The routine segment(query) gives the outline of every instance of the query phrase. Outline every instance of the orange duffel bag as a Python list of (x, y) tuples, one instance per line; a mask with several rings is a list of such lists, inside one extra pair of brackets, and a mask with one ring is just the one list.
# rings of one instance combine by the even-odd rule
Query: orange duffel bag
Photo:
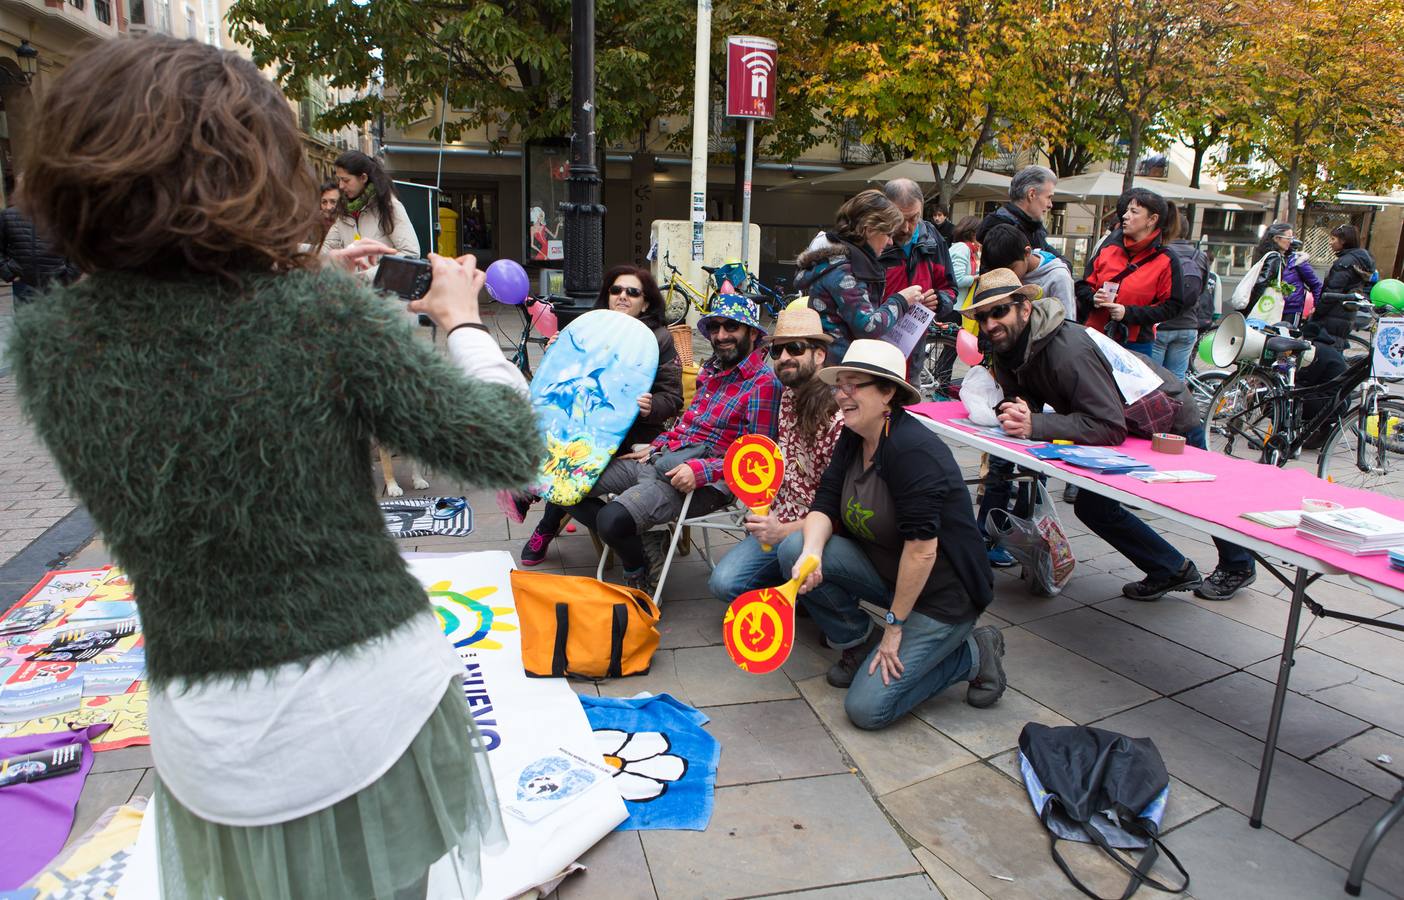
[(511, 583), (522, 632), (521, 646), (524, 669), (530, 675), (546, 677), (573, 676), (600, 679), (647, 673), (660, 638), (656, 626), (661, 613), (646, 593), (587, 577), (566, 576), (513, 570)]

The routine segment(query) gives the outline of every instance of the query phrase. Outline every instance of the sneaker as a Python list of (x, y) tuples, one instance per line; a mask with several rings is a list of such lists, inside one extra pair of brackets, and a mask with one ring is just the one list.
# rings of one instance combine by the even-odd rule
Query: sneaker
[(1148, 602), (1155, 601), (1171, 592), (1188, 590), (1199, 587), (1204, 580), (1191, 560), (1186, 560), (1177, 574), (1166, 577), (1148, 576), (1140, 581), (1126, 584), (1123, 588), (1123, 595), (1132, 599)]
[(1074, 503), (1078, 496), (1080, 490), (1076, 485), (1066, 484), (1061, 498), (1068, 503)]
[(651, 597), (653, 593), (653, 583), (648, 569), (643, 568), (636, 570), (624, 569), (623, 574), (623, 579), (626, 587), (642, 591)]
[(1002, 662), (1005, 650), (1005, 642), (1001, 631), (993, 626), (982, 626), (973, 630), (972, 635), (979, 650), (980, 662), (976, 678), (970, 682), (967, 691), (966, 702), (974, 708), (988, 708), (998, 701), (1007, 688), (1007, 681)]
[(1016, 565), (1016, 559), (1005, 549), (1001, 547), (992, 547), (987, 550), (987, 555), (990, 565), (996, 568), (1008, 568)]
[(1254, 582), (1256, 578), (1255, 570), (1227, 570), (1217, 567), (1211, 574), (1194, 592), (1195, 596), (1214, 601), (1224, 601), (1230, 599), (1240, 589)]
[(525, 566), (535, 566), (544, 561), (548, 547), (555, 535), (541, 530), (539, 526), (534, 529), (520, 555), (520, 563)]
[(827, 670), (826, 679), (831, 686), (845, 689), (850, 687), (859, 669), (863, 664), (873, 646), (869, 640), (863, 643), (843, 650), (839, 659)]
[(512, 521), (519, 523), (524, 522), (526, 515), (529, 511), (534, 499), (531, 495), (522, 492), (504, 489), (497, 491), (495, 497), (498, 508)]
[(648, 566), (649, 575), (656, 578), (661, 571), (665, 560), (670, 536), (669, 532), (656, 530), (646, 532), (640, 536)]

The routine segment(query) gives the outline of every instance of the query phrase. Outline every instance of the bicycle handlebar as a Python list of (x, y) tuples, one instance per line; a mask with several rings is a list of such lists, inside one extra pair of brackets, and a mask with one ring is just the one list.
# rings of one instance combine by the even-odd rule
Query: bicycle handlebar
[(1367, 298), (1359, 293), (1347, 293), (1323, 292), (1319, 299), (1323, 301), (1327, 300), (1336, 301), (1348, 301), (1364, 302)]

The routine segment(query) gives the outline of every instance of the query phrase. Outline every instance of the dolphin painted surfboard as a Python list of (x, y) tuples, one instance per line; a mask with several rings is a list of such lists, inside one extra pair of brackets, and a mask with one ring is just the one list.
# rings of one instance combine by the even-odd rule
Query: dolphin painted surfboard
[(546, 352), (530, 384), (530, 397), (547, 444), (547, 455), (539, 473), (533, 492), (563, 506), (572, 506), (584, 499), (628, 432), (638, 414), (637, 398), (651, 389), (658, 367), (658, 343), (652, 331), (638, 319), (613, 310), (591, 310), (570, 323)]

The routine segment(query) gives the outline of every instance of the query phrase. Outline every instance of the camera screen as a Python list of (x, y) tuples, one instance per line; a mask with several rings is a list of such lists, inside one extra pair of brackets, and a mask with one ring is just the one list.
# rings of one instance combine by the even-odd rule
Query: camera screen
[(374, 281), (374, 286), (379, 289), (396, 293), (402, 297), (411, 299), (417, 296), (416, 281), (420, 273), (428, 267), (420, 261), (388, 256), (381, 259)]

